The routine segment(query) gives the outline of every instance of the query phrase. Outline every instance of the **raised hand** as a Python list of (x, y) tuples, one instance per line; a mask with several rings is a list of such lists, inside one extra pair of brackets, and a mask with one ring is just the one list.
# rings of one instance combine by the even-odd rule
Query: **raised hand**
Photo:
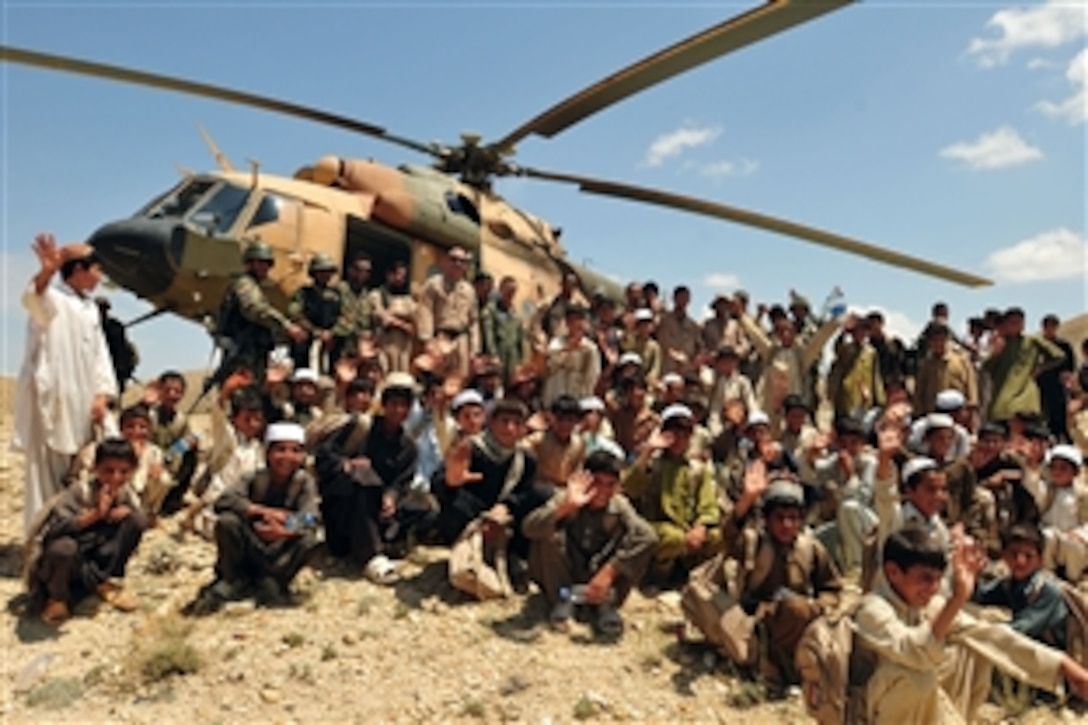
[(160, 385), (158, 380), (152, 380), (145, 385), (141, 399), (142, 403), (150, 407), (152, 407), (158, 404), (160, 400)]
[(761, 459), (756, 459), (747, 466), (745, 474), (744, 485), (744, 496), (753, 501), (757, 500), (762, 496), (769, 486), (766, 463)]
[(892, 426), (885, 426), (878, 431), (878, 452), (883, 457), (890, 458), (898, 453), (902, 447), (902, 431), (898, 427)]
[(649, 449), (654, 450), (664, 450), (670, 448), (675, 441), (675, 437), (673, 433), (668, 431), (656, 430), (650, 437), (646, 444)]
[(593, 475), (584, 469), (579, 469), (568, 478), (566, 489), (566, 500), (572, 508), (580, 509), (587, 505), (593, 497)]
[(56, 272), (62, 265), (62, 257), (56, 243), (55, 237), (47, 232), (36, 235), (32, 248), (39, 261), (42, 273), (50, 275)]

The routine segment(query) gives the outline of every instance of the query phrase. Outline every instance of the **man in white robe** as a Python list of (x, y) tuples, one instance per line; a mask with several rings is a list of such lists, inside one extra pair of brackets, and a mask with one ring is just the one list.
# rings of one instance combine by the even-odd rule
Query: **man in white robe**
[[(71, 244), (59, 249), (52, 235), (37, 235), (33, 248), (41, 266), (21, 297), (29, 316), (25, 356), (16, 393), (14, 446), (26, 455), (24, 525), (28, 533), (42, 505), (61, 490), (63, 479), (75, 454), (92, 439), (93, 425), (105, 421), (108, 401), (116, 395), (116, 382), (96, 303), (90, 296), (102, 277), (101, 268), (88, 244)], [(61, 274), (60, 284), (49, 284), (58, 270)]]

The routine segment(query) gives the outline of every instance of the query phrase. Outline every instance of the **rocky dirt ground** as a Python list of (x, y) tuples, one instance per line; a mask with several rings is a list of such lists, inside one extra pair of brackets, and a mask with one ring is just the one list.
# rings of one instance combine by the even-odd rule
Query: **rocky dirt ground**
[[(212, 576), (213, 546), (191, 538), (179, 542), (169, 519), (148, 534), (130, 565), (128, 582), (142, 602), (138, 612), (123, 615), (86, 600), (58, 633), (21, 613), (22, 461), (7, 451), (11, 432), (10, 384), (4, 386), (0, 423), (0, 597), (8, 606), (0, 618), (0, 713), (2, 721), (241, 722), (558, 722), (593, 721), (806, 722), (799, 700), (750, 704), (752, 688), (733, 677), (702, 648), (677, 642), (678, 599), (667, 594), (652, 600), (635, 594), (625, 609), (629, 629), (618, 644), (596, 642), (585, 628), (562, 635), (549, 632), (544, 623), (546, 608), (539, 595), (486, 604), (466, 603), (446, 585), (443, 552), (422, 550), (405, 563), (406, 580), (394, 588), (380, 588), (360, 579), (307, 569), (297, 579), (298, 607), (260, 611), (245, 603), (234, 604), (215, 616), (199, 619), (183, 618), (178, 612)], [(1020, 715), (1019, 722), (1062, 722), (1078, 717), (1067, 711), (1037, 710)], [(1002, 721), (1000, 709), (987, 708), (987, 722)]]

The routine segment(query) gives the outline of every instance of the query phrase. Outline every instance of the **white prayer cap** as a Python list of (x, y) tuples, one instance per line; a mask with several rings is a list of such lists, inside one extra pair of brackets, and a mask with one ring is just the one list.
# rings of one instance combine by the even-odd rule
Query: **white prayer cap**
[(636, 322), (653, 321), (654, 317), (653, 311), (647, 308), (640, 308), (634, 312), (634, 318)]
[(936, 398), (936, 410), (948, 412), (959, 410), (966, 404), (966, 398), (959, 390), (950, 389), (939, 392)]
[(604, 401), (600, 398), (596, 396), (592, 396), (581, 399), (580, 403), (581, 410), (585, 412), (594, 411), (605, 411), (605, 406)]
[(302, 426), (292, 422), (277, 422), (269, 425), (266, 430), (265, 441), (266, 445), (270, 445), (278, 442), (292, 442), (300, 444), (304, 444), (305, 440), (305, 432)]
[(681, 404), (673, 404), (666, 407), (661, 414), (661, 420), (662, 426), (672, 419), (683, 418), (693, 421), (694, 416), (691, 410), (688, 406)]
[(663, 376), (661, 379), (662, 384), (667, 386), (670, 385), (681, 385), (685, 382), (683, 378), (679, 373), (672, 372)]
[(950, 429), (955, 427), (955, 422), (949, 415), (942, 413), (931, 413), (925, 417), (925, 432), (946, 428)]
[(909, 460), (902, 466), (901, 477), (904, 482), (909, 482), (919, 474), (925, 471), (932, 470), (937, 470), (939, 467), (936, 461), (927, 457), (918, 457)]
[(393, 372), (385, 376), (382, 385), (383, 392), (385, 390), (401, 389), (409, 391), (413, 393), (417, 392), (418, 386), (416, 379), (410, 373), (404, 372)]
[(760, 410), (754, 410), (749, 413), (746, 424), (746, 427), (750, 427), (758, 425), (770, 425), (770, 418), (766, 413)]
[(477, 405), (483, 407), (484, 401), (482, 394), (478, 391), (474, 389), (461, 390), (452, 400), (451, 405), (451, 410), (455, 412), (467, 405)]
[(1048, 464), (1055, 459), (1061, 459), (1066, 461), (1078, 468), (1083, 467), (1083, 454), (1076, 446), (1064, 444), (1053, 446), (1047, 453), (1047, 462)]
[(635, 352), (626, 352), (620, 356), (618, 363), (619, 366), (630, 364), (641, 366), (643, 361), (641, 356)]
[(290, 378), (290, 382), (311, 382), (316, 384), (319, 379), (317, 372), (310, 368), (299, 368), (294, 371)]

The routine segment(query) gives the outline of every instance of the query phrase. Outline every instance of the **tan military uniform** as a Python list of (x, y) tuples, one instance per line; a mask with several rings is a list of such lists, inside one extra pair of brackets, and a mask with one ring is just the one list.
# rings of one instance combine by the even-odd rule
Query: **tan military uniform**
[(428, 279), (421, 290), (419, 306), (417, 312), (417, 334), (420, 341), (426, 343), (433, 339), (449, 341), (453, 346), (453, 350), (447, 357), (446, 369), (458, 374), (465, 380), (469, 375), (472, 357), (480, 352), (481, 346), (477, 298), (472, 284), (462, 279), (453, 284), (442, 274), (436, 274)]
[(916, 376), (914, 403), (914, 409), (918, 415), (923, 415), (936, 411), (936, 396), (944, 390), (952, 389), (961, 392), (969, 405), (979, 405), (977, 373), (968, 355), (961, 350), (949, 346), (944, 355), (938, 357), (928, 353), (920, 363)]
[(1060, 667), (1064, 654), (1019, 634), (1006, 625), (981, 621), (962, 611), (957, 615), (943, 642), (932, 635), (930, 624), (945, 605), (945, 599), (937, 594), (923, 610), (910, 608), (886, 583), (878, 591), (865, 596), (855, 617), (855, 645), (862, 669), (870, 674), (866, 688), (867, 722), (873, 725), (889, 724), (969, 722), (990, 691), (994, 665), (1017, 680), (1054, 693), (1061, 687)]
[(417, 304), (410, 294), (394, 294), (384, 286), (371, 291), (369, 296), (370, 306), (373, 316), (377, 342), (386, 372), (409, 372), (414, 351), (415, 336), (393, 322), (407, 323), (412, 328), (416, 326)]
[[(703, 350), (702, 333), (697, 323), (685, 314), (681, 318), (674, 310), (662, 315), (658, 324), (656, 338), (662, 349), (662, 375), (674, 372), (684, 374), (695, 372), (695, 358)], [(683, 356), (684, 361), (676, 360), (678, 354)]]
[(522, 445), (537, 459), (537, 480), (554, 488), (563, 488), (572, 474), (583, 465), (586, 455), (586, 443), (580, 435), (572, 435), (571, 440), (564, 444), (550, 431), (540, 431), (532, 434), (523, 440)]

